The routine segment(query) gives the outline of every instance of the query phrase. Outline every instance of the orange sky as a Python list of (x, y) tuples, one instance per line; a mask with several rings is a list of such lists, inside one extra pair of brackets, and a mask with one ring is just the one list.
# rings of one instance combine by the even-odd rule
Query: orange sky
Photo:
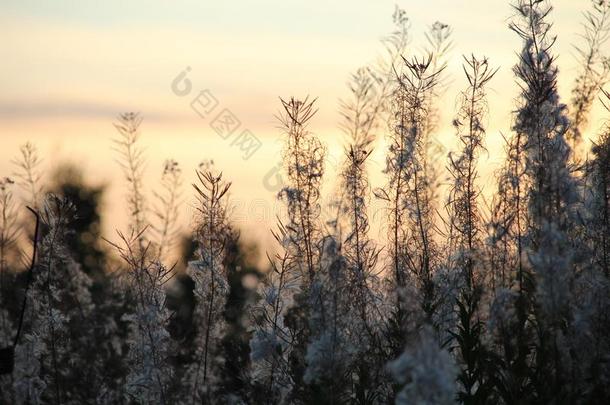
[[(42, 1), (3, 1), (0, 23), (2, 67), (0, 101), (0, 176), (13, 172), (9, 160), (18, 153), (18, 146), (28, 140), (35, 142), (43, 157), (46, 171), (66, 159), (83, 167), (91, 181), (109, 184), (107, 230), (123, 226), (125, 215), (122, 199), (125, 189), (111, 150), (114, 118), (121, 111), (138, 110), (145, 116), (142, 141), (148, 152), (146, 185), (153, 188), (166, 158), (178, 159), (187, 175), (184, 190), (186, 206), (193, 205), (189, 185), (198, 162), (212, 158), (234, 184), (232, 194), (238, 222), (248, 234), (267, 239), (278, 203), (274, 201), (274, 193), (263, 186), (263, 179), (278, 161), (279, 135), (273, 116), (279, 108), (278, 96), (317, 96), (319, 111), (311, 127), (329, 146), (330, 179), (340, 158), (341, 133), (337, 130), (339, 97), (346, 96), (345, 83), (351, 71), (374, 60), (381, 50), (378, 40), (392, 29), (393, 2), (368, 0), (304, 1), (273, 0), (220, 2), (200, 1)], [(411, 52), (422, 52), (424, 29), (438, 19), (454, 28), (454, 44), (448, 73), (451, 83), (441, 104), (443, 124), (438, 135), (450, 147), (453, 134), (450, 125), (457, 93), (464, 84), (460, 68), (461, 54), (485, 55), (501, 70), (492, 82), (489, 101), (488, 156), (483, 156), (482, 168), (489, 173), (499, 162), (500, 131), (509, 133), (511, 108), (517, 91), (511, 72), (521, 41), (506, 27), (512, 12), (506, 0), (403, 0), (398, 3), (409, 14), (412, 24)], [(240, 129), (248, 129), (261, 140), (262, 146), (249, 160), (243, 160), (238, 150), (210, 129), (211, 117), (201, 118), (188, 105), (198, 91), (208, 89), (219, 101), (218, 109), (229, 108), (241, 122)], [(581, 12), (589, 1), (556, 0), (553, 16), (558, 40), (555, 50), (561, 71), (560, 92), (567, 98), (577, 68), (570, 45), (577, 42)], [(188, 97), (177, 97), (169, 88), (173, 78), (189, 65), (193, 91)], [(382, 185), (383, 149), (380, 142), (371, 164), (374, 186)], [(590, 128), (597, 129), (603, 116), (596, 106)], [(190, 209), (184, 211), (183, 222), (187, 221)]]

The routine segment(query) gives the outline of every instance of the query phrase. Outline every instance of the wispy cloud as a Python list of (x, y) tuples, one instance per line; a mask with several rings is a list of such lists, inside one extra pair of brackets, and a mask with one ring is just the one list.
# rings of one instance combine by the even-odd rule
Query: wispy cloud
[[(138, 111), (141, 109), (136, 106), (98, 103), (93, 103), (85, 101), (49, 102), (14, 102), (0, 101), (0, 119), (5, 120), (32, 120), (54, 118), (75, 118), (102, 119), (112, 121), (119, 113), (127, 111)], [(152, 121), (168, 121), (183, 117), (178, 115), (170, 114), (160, 111), (146, 111), (146, 119)]]

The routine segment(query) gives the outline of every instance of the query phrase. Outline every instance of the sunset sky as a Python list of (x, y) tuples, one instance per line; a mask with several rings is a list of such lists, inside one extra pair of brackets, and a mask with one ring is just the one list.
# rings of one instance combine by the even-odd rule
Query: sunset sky
[[(8, 0), (0, 5), (0, 56), (2, 60), (0, 103), (0, 177), (12, 174), (11, 159), (18, 153), (19, 145), (29, 140), (38, 145), (47, 173), (65, 159), (83, 167), (89, 180), (108, 185), (106, 228), (122, 227), (126, 216), (122, 199), (126, 190), (111, 148), (115, 133), (112, 123), (121, 111), (140, 111), (144, 117), (142, 142), (148, 150), (147, 187), (154, 187), (166, 158), (178, 159), (186, 175), (184, 194), (186, 206), (193, 205), (189, 185), (198, 162), (211, 158), (233, 183), (232, 196), (237, 208), (237, 222), (243, 223), (246, 234), (264, 238), (273, 219), (274, 191), (263, 186), (263, 179), (278, 161), (280, 143), (274, 115), (280, 106), (278, 96), (317, 96), (319, 111), (311, 127), (329, 146), (331, 167), (340, 161), (342, 136), (338, 128), (338, 98), (347, 96), (345, 84), (351, 71), (375, 60), (382, 50), (379, 40), (392, 30), (393, 1), (367, 0), (153, 1), (44, 1)], [(454, 44), (448, 75), (451, 83), (441, 104), (443, 124), (438, 136), (450, 146), (453, 133), (450, 125), (457, 93), (465, 84), (460, 70), (461, 54), (486, 55), (500, 71), (492, 83), (489, 98), (488, 150), (483, 171), (490, 173), (500, 159), (501, 131), (509, 134), (511, 113), (517, 91), (511, 71), (521, 44), (517, 36), (507, 28), (512, 12), (507, 0), (403, 0), (396, 3), (408, 13), (412, 25), (410, 54), (422, 53), (426, 28), (437, 20), (453, 26)], [(561, 95), (567, 100), (577, 67), (571, 44), (578, 44), (582, 10), (590, 4), (584, 0), (555, 0), (553, 18), (558, 39), (555, 52), (559, 57)], [(241, 122), (240, 130), (249, 129), (263, 144), (249, 160), (243, 160), (240, 151), (228, 140), (221, 139), (210, 127), (211, 118), (224, 107), (230, 109)], [(200, 118), (189, 105), (198, 92), (207, 89), (220, 103), (210, 117)], [(171, 83), (188, 65), (193, 89), (190, 94), (181, 98), (172, 92)], [(374, 186), (382, 186), (383, 148), (380, 142), (371, 165)], [(596, 106), (591, 123), (591, 130), (599, 128), (602, 111)]]

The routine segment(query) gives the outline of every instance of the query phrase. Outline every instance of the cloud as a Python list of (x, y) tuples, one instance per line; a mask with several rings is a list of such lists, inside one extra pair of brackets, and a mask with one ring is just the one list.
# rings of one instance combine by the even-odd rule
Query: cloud
[[(102, 119), (112, 121), (120, 113), (128, 111), (141, 111), (133, 106), (126, 105), (95, 103), (79, 101), (68, 101), (52, 102), (48, 101), (20, 102), (14, 102), (0, 101), (0, 119), (5, 120), (22, 120), (56, 118), (77, 118)], [(177, 116), (159, 111), (145, 111), (146, 119), (152, 121), (168, 121), (177, 118)]]

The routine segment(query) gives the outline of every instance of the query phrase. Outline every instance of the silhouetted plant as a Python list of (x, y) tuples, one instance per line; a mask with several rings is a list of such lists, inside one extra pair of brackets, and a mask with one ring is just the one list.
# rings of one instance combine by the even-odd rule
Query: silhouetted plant
[[(9, 261), (16, 250), (20, 230), (18, 226), (17, 215), (14, 196), (13, 192), (14, 182), (11, 178), (6, 177), (0, 180), (0, 277), (2, 281), (9, 268)], [(0, 295), (4, 290), (4, 283), (0, 289)]]
[[(264, 276), (259, 289), (260, 299), (253, 309), (252, 319), (254, 330), (250, 344), (252, 364), (252, 375), (255, 386), (255, 399), (261, 402), (272, 404), (283, 402), (291, 392), (293, 384), (289, 371), (289, 359), (294, 343), (294, 337), (290, 329), (285, 325), (284, 318), (291, 303), (293, 294), (300, 288), (302, 275), (294, 263), (291, 254), (284, 250), (282, 254), (277, 253), (274, 257), (267, 256), (272, 268)], [(279, 222), (278, 231), (273, 233), (279, 246), (283, 246), (288, 230)]]
[(555, 38), (550, 35), (551, 24), (547, 20), (552, 8), (543, 0), (519, 0), (515, 7), (519, 19), (510, 26), (523, 39), (524, 47), (514, 71), (521, 85), (521, 102), (515, 118), (514, 131), (525, 137), (525, 175), (529, 184), (527, 197), (528, 210), (527, 253), (536, 287), (534, 312), (537, 333), (535, 357), (536, 373), (533, 377), (537, 393), (542, 401), (554, 401), (560, 396), (572, 394), (571, 387), (564, 385), (570, 375), (568, 350), (563, 341), (571, 320), (570, 308), (572, 279), (575, 273), (574, 258), (569, 232), (574, 225), (576, 203), (578, 198), (577, 185), (569, 170), (570, 149), (565, 139), (569, 124), (566, 114), (566, 106), (560, 103), (557, 88), (557, 70), (552, 50)]
[(284, 163), (288, 177), (288, 185), (280, 191), (280, 198), (286, 202), (288, 210), (288, 221), (285, 228), (289, 231), (285, 245), (298, 260), (297, 264), (305, 277), (303, 279), (304, 287), (312, 283), (318, 262), (317, 248), (316, 243), (320, 236), (318, 220), (320, 213), (319, 199), (320, 195), (320, 186), (324, 170), (324, 159), (326, 151), (318, 139), (309, 132), (308, 125), (310, 120), (316, 113), (314, 106), (315, 101), (292, 99), (286, 101), (281, 99), (283, 110), (278, 117), (282, 128), (287, 137), (283, 154)]
[[(606, 277), (610, 277), (610, 124), (607, 122), (603, 128), (598, 139), (594, 141), (592, 151), (594, 156), (590, 163), (590, 167), (588, 173), (590, 194), (588, 203), (588, 207), (592, 214), (588, 227), (591, 240), (593, 244), (592, 249), (596, 264), (601, 268)], [(606, 99), (604, 105), (609, 112), (610, 110), (610, 93), (603, 91), (603, 94)]]
[(460, 95), (460, 108), (454, 123), (461, 146), (458, 156), (449, 155), (449, 170), (453, 178), (453, 184), (449, 194), (448, 204), (450, 232), (454, 268), (461, 274), (460, 291), (457, 300), (458, 313), (455, 330), (450, 331), (461, 366), (459, 377), (461, 387), (458, 397), (464, 404), (475, 404), (486, 403), (489, 399), (491, 391), (490, 379), (487, 373), (491, 361), (488, 350), (484, 344), (484, 323), (481, 319), (480, 303), (485, 281), (484, 277), (482, 257), (483, 253), (480, 235), (482, 225), (477, 201), (480, 193), (478, 184), (477, 159), (483, 144), (485, 133), (484, 121), (487, 109), (486, 96), (486, 87), (497, 71), (491, 68), (486, 58), (480, 60), (472, 56), (466, 59), (463, 68), (469, 85)]
[(142, 235), (134, 234), (127, 237), (118, 232), (123, 245), (113, 244), (122, 259), (127, 266), (124, 276), (128, 287), (132, 292), (135, 302), (134, 312), (125, 315), (121, 318), (129, 323), (129, 331), (128, 342), (129, 350), (127, 354), (128, 372), (123, 393), (129, 401), (140, 401), (164, 404), (170, 403), (167, 392), (172, 373), (168, 360), (169, 334), (166, 328), (169, 318), (169, 314), (165, 304), (165, 296), (164, 285), (172, 278), (172, 269), (167, 269), (161, 262), (148, 260), (148, 250), (150, 242), (141, 251), (138, 244)]
[(86, 344), (77, 332), (82, 322), (94, 309), (89, 292), (90, 280), (82, 271), (78, 263), (73, 260), (68, 251), (66, 238), (70, 231), (70, 223), (74, 218), (75, 213), (73, 204), (69, 201), (49, 194), (42, 208), (41, 216), (44, 227), (31, 287), (28, 291), (25, 332), (22, 342), (16, 349), (16, 364), (14, 384), (14, 399), (19, 403), (36, 403), (41, 402), (60, 403), (76, 400), (82, 395), (78, 387), (68, 383), (76, 380), (79, 368), (88, 367), (79, 356)]
[(432, 278), (435, 243), (432, 237), (434, 226), (428, 175), (425, 171), (427, 156), (425, 127), (427, 118), (426, 95), (436, 85), (439, 71), (431, 72), (432, 55), (422, 59), (415, 58), (411, 61), (404, 59), (405, 71), (397, 76), (398, 84), (393, 99), (393, 113), (389, 151), (386, 160), (386, 171), (388, 178), (388, 188), (376, 190), (375, 195), (387, 203), (392, 278), (396, 288), (402, 288), (409, 282), (416, 282), (421, 295), (421, 305), (427, 317), (431, 317), (433, 309), (434, 291)]
[[(8, 296), (9, 288), (9, 283), (12, 277), (8, 274), (11, 268), (12, 259), (14, 259), (20, 230), (18, 226), (15, 204), (13, 193), (14, 181), (7, 177), (0, 180), (0, 308), (0, 347), (4, 350), (12, 345), (13, 339), (13, 324), (9, 310), (10, 309)], [(0, 400), (9, 401), (8, 392), (4, 397), (0, 389)]]
[[(429, 27), (429, 31), (425, 35), (427, 43), (426, 52), (432, 56), (431, 65), (429, 69), (431, 73), (436, 72), (436, 79), (438, 83), (426, 91), (426, 109), (427, 111), (424, 130), (425, 134), (426, 152), (428, 156), (428, 161), (433, 162), (444, 158), (446, 154), (446, 149), (436, 135), (439, 128), (439, 124), (442, 118), (438, 103), (448, 88), (448, 79), (446, 73), (446, 69), (448, 65), (449, 54), (453, 45), (452, 36), (453, 29), (448, 25), (437, 21)], [(433, 202), (437, 195), (442, 176), (442, 166), (433, 164), (425, 166), (425, 170), (428, 174), (430, 183), (429, 187)]]
[(324, 158), (327, 150), (321, 143), (308, 129), (309, 122), (316, 112), (313, 101), (292, 98), (288, 101), (281, 99), (283, 110), (278, 117), (286, 138), (283, 154), (283, 160), (287, 176), (287, 185), (280, 191), (279, 198), (286, 202), (288, 218), (285, 226), (286, 232), (283, 236), (282, 245), (291, 257), (292, 265), (301, 273), (299, 290), (294, 293), (292, 304), (284, 316), (284, 323), (293, 336), (293, 346), (288, 358), (290, 378), (294, 381), (290, 397), (292, 401), (302, 401), (310, 395), (304, 379), (307, 366), (305, 357), (310, 337), (310, 318), (312, 290), (320, 264), (320, 247), (321, 233), (319, 221), (320, 213), (320, 188), (324, 171)]
[(607, 43), (610, 36), (610, 3), (606, 0), (591, 0), (591, 9), (584, 13), (585, 21), (583, 25), (584, 31), (581, 35), (585, 43), (583, 47), (575, 47), (578, 57), (579, 65), (579, 72), (574, 84), (572, 91), (570, 118), (571, 122), (570, 128), (567, 134), (568, 141), (576, 153), (582, 141), (583, 132), (587, 127), (590, 111), (600, 88), (604, 86), (610, 73), (610, 55), (605, 54), (602, 49)]
[(144, 248), (146, 239), (144, 233), (148, 225), (147, 218), (147, 209), (145, 204), (143, 180), (145, 159), (143, 149), (139, 142), (140, 134), (140, 126), (142, 122), (142, 117), (137, 113), (130, 112), (119, 115), (118, 122), (114, 124), (120, 136), (115, 140), (115, 150), (119, 155), (118, 162), (123, 171), (125, 179), (129, 185), (129, 190), (127, 200), (130, 213), (130, 231), (137, 235), (141, 240), (139, 243), (141, 249)]
[[(586, 168), (587, 184), (585, 196), (585, 215), (587, 250), (583, 249), (588, 257), (585, 267), (575, 282), (574, 290), (578, 292), (578, 299), (573, 304), (575, 324), (575, 333), (570, 334), (575, 360), (572, 364), (573, 368), (572, 378), (578, 383), (580, 397), (592, 402), (606, 402), (610, 396), (609, 383), (610, 369), (605, 354), (609, 352), (610, 348), (607, 336), (610, 332), (610, 318), (608, 310), (610, 303), (610, 272), (608, 268), (609, 261), (610, 213), (610, 123), (607, 119), (597, 139), (593, 143), (592, 151), (593, 157), (588, 163)], [(602, 90), (602, 102), (608, 111), (610, 111), (610, 94)]]
[[(342, 254), (347, 268), (347, 284), (345, 293), (353, 305), (346, 307), (343, 316), (349, 319), (352, 338), (350, 342), (354, 364), (350, 365), (352, 384), (351, 398), (358, 403), (366, 403), (372, 401), (382, 389), (379, 375), (383, 361), (380, 328), (384, 318), (379, 307), (382, 299), (377, 266), (379, 251), (375, 243), (369, 236), (369, 219), (367, 213), (370, 191), (367, 169), (367, 162), (373, 150), (374, 131), (378, 129), (378, 123), (385, 115), (386, 94), (390, 76), (382, 83), (373, 81), (366, 70), (360, 69), (351, 78), (350, 84), (351, 100), (340, 103), (343, 118), (342, 127), (348, 136), (347, 145), (343, 148), (346, 158), (341, 173), (341, 216), (346, 224), (346, 234), (343, 238)], [(377, 367), (369, 366), (377, 363)]]
[(214, 173), (212, 168), (203, 167), (197, 173), (200, 184), (192, 184), (198, 196), (198, 211), (199, 221), (196, 232), (198, 260), (189, 263), (187, 272), (195, 282), (194, 292), (197, 302), (193, 316), (196, 329), (195, 346), (195, 359), (185, 377), (185, 385), (191, 393), (192, 402), (212, 400), (219, 378), (218, 372), (222, 361), (218, 356), (224, 323), (222, 316), (229, 288), (226, 269), (224, 263), (227, 245), (233, 236), (233, 231), (228, 221), (227, 202), (228, 194), (231, 184), (224, 181), (221, 173)]
[(41, 183), (42, 177), (42, 173), (40, 169), (41, 160), (36, 147), (33, 143), (28, 142), (20, 147), (21, 156), (11, 162), (18, 168), (15, 174), (19, 186), (23, 189), (27, 196), (25, 200), (32, 207), (39, 207), (43, 194), (43, 188)]
[(153, 210), (153, 214), (160, 223), (156, 225), (152, 223), (151, 230), (155, 232), (156, 239), (157, 251), (156, 255), (159, 260), (163, 260), (165, 256), (173, 247), (179, 231), (178, 225), (179, 209), (181, 201), (182, 172), (177, 161), (170, 159), (165, 162), (160, 183), (162, 189), (158, 192), (152, 192), (156, 199), (156, 204)]

